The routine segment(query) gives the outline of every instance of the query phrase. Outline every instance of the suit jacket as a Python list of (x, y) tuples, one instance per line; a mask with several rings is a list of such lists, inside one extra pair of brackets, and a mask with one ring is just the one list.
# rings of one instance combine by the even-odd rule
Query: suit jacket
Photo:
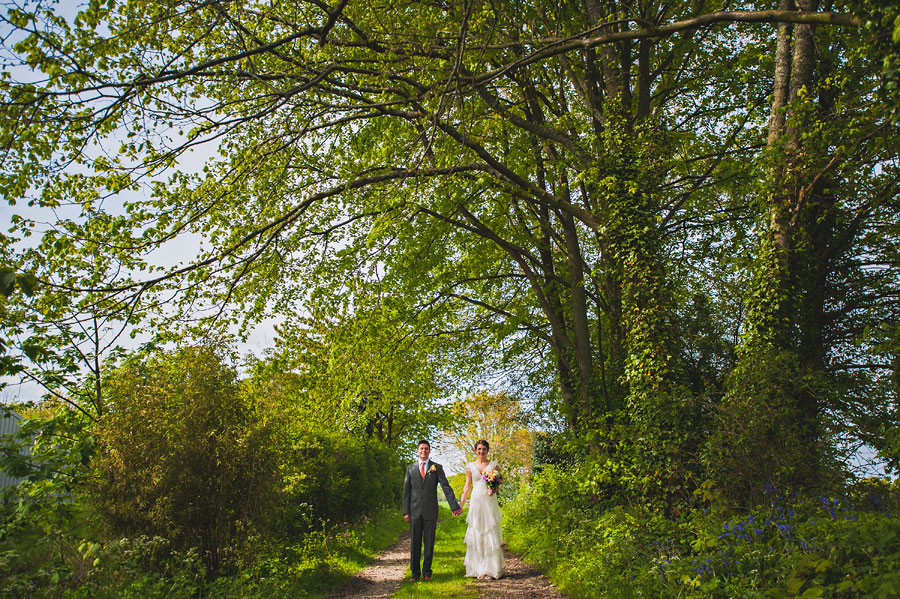
[(458, 503), (441, 465), (429, 460), (426, 465), (426, 474), (424, 480), (419, 472), (418, 462), (411, 464), (406, 468), (402, 502), (402, 511), (413, 519), (421, 517), (426, 520), (437, 520), (438, 513), (437, 486), (439, 482), (452, 511), (460, 508)]

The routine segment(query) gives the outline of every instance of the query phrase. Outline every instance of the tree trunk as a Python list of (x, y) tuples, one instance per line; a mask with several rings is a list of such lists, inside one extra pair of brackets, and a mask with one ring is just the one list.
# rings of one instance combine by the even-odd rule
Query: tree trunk
[[(720, 410), (724, 430), (713, 436), (710, 444), (722, 485), (743, 499), (760, 493), (765, 483), (798, 488), (819, 484), (824, 462), (817, 446), (820, 438), (818, 384), (824, 366), (823, 323), (826, 298), (827, 250), (833, 238), (831, 200), (824, 192), (825, 180), (818, 176), (816, 149), (803, 135), (816, 112), (810, 108), (815, 99), (817, 60), (814, 25), (800, 24), (792, 27), (780, 25), (776, 49), (773, 101), (768, 131), (768, 148), (772, 166), (766, 217), (767, 230), (761, 239), (754, 269), (753, 291), (748, 296), (747, 319), (739, 353), (739, 360)], [(817, 0), (796, 0), (800, 11), (816, 11)], [(781, 9), (793, 9), (793, 1), (782, 0)]]

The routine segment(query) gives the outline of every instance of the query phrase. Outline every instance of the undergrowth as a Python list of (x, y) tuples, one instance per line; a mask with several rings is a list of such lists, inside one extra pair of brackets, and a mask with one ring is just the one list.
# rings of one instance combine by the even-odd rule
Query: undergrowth
[[(57, 566), (54, 571), (41, 572), (21, 565), (22, 548), (15, 549), (7, 544), (6, 551), (0, 552), (0, 570), (4, 575), (0, 595), (4, 599), (32, 597), (63, 597), (67, 599), (126, 599), (185, 598), (218, 599), (237, 598), (254, 599), (290, 597), (316, 598), (348, 579), (362, 568), (382, 549), (393, 542), (407, 526), (396, 508), (379, 511), (372, 518), (364, 517), (357, 521), (336, 523), (320, 531), (308, 533), (301, 541), (259, 548), (249, 561), (236, 554), (230, 557), (231, 563), (220, 575), (209, 578), (203, 561), (196, 550), (178, 551), (166, 538), (145, 536), (117, 539), (101, 543), (91, 541), (73, 542), (64, 566)], [(30, 552), (39, 552), (41, 548), (31, 548)]]
[(900, 596), (900, 501), (897, 486), (876, 480), (860, 481), (844, 497), (810, 497), (780, 493), (772, 487), (765, 489), (765, 502), (746, 510), (715, 508), (700, 501), (675, 516), (667, 516), (646, 506), (624, 506), (572, 492), (571, 474), (549, 468), (504, 509), (505, 537), (510, 548), (541, 569), (570, 597), (624, 599), (639, 597), (727, 599), (734, 598), (859, 598), (886, 599)]

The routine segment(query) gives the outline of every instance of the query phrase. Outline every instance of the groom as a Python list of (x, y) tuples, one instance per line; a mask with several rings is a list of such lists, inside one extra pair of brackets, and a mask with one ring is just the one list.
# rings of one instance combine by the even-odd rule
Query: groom
[[(438, 513), (437, 484), (440, 483), (454, 516), (460, 515), (462, 511), (441, 466), (428, 459), (431, 449), (428, 440), (420, 440), (417, 447), (417, 461), (407, 467), (403, 490), (402, 505), (404, 520), (410, 523), (411, 541), (410, 561), (411, 569), (411, 581), (415, 582), (423, 574), (423, 581), (431, 580), (433, 553)], [(424, 560), (420, 571), (420, 558), (424, 541)]]

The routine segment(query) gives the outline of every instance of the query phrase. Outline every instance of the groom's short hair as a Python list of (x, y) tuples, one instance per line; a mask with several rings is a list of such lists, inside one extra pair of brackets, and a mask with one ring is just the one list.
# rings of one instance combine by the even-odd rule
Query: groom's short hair
[(425, 439), (418, 440), (417, 447), (423, 444), (427, 445), (430, 448), (431, 447), (429, 441)]

